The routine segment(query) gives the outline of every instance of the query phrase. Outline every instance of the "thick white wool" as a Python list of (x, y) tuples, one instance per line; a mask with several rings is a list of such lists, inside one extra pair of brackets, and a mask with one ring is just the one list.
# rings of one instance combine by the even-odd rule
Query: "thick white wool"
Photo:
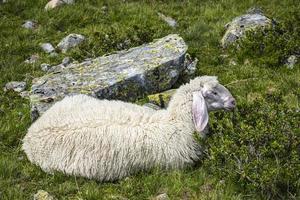
[(167, 110), (160, 110), (156, 111), (149, 108), (119, 101), (99, 100), (89, 96), (83, 95), (70, 96), (55, 104), (38, 119), (29, 129), (23, 141), (23, 149), (31, 162), (37, 164), (46, 172), (61, 171), (67, 174), (92, 178), (102, 181), (110, 181), (120, 179), (140, 171), (148, 170), (154, 167), (160, 167), (164, 169), (179, 169), (191, 164), (198, 160), (201, 153), (200, 148), (192, 136), (195, 130), (193, 122), (191, 108), (192, 102), (192, 91), (201, 89), (204, 82), (218, 83), (216, 79), (211, 77), (200, 77), (193, 80), (188, 84), (180, 87), (172, 99)]

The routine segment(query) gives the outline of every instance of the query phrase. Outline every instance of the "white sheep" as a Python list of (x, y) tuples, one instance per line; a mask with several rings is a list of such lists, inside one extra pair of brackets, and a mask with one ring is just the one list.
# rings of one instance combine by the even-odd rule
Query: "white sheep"
[(167, 109), (157, 110), (125, 102), (112, 100), (101, 100), (85, 95), (78, 95), (67, 97), (55, 104), (40, 117), (29, 129), (23, 141), (23, 149), (31, 162), (38, 165), (46, 172), (60, 171), (66, 174), (96, 179), (100, 181), (111, 181), (120, 179), (140, 171), (146, 171), (152, 168), (157, 167), (164, 169), (180, 169), (199, 160), (201, 153), (200, 148), (193, 136), (194, 131), (202, 132), (208, 122), (208, 111), (222, 109), (231, 109), (235, 107), (235, 100), (227, 89), (219, 84), (216, 77), (203, 76), (191, 80), (188, 84), (181, 86), (173, 96)]

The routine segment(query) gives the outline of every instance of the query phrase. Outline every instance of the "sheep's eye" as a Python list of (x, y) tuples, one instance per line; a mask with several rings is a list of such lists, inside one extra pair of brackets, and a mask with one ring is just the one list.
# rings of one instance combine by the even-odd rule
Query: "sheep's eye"
[(213, 95), (217, 95), (217, 92), (213, 91), (212, 92)]

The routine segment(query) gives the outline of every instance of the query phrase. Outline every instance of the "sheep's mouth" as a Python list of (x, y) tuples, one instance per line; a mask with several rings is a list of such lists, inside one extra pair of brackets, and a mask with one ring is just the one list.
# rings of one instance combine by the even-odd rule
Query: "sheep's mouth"
[(235, 108), (235, 106), (231, 106), (233, 107), (225, 107), (224, 110), (229, 112), (234, 110)]

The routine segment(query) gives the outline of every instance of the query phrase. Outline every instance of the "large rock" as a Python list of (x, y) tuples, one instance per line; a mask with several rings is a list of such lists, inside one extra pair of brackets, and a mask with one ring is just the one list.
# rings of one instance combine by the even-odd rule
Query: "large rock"
[(261, 28), (271, 27), (274, 23), (273, 21), (265, 16), (264, 15), (260, 9), (249, 9), (247, 13), (244, 15), (237, 17), (231, 22), (225, 25), (226, 31), (226, 32), (221, 41), (222, 46), (225, 47), (233, 43), (238, 39), (242, 37), (244, 37), (246, 31), (251, 30), (257, 30)]
[(89, 64), (83, 63), (69, 65), (64, 68), (60, 67), (55, 71), (44, 76), (33, 80), (30, 97), (32, 109), (32, 118), (34, 119), (40, 114), (44, 112), (54, 103), (69, 95), (81, 93), (91, 95), (100, 99), (118, 99), (128, 101), (133, 101), (141, 96), (166, 90), (172, 87), (184, 70), (185, 66), (184, 64), (187, 46), (180, 36), (173, 34), (157, 40), (154, 42), (106, 56), (101, 57), (91, 60)]

